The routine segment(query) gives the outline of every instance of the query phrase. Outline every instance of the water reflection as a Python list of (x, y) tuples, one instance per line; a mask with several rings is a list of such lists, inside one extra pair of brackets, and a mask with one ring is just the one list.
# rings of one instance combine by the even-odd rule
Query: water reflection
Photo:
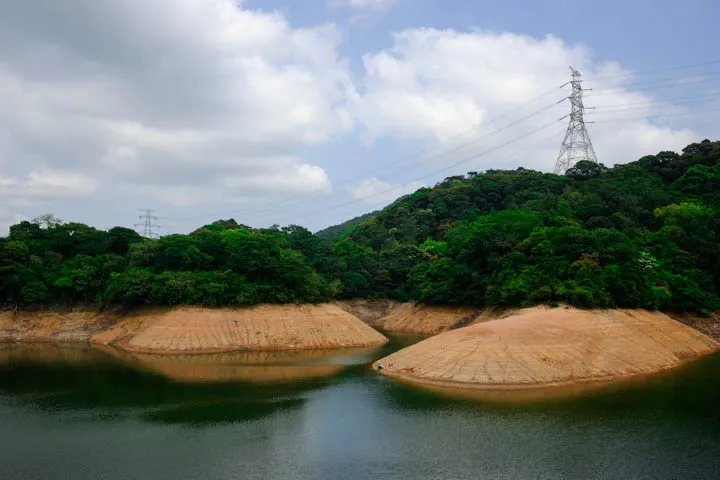
[(258, 352), (241, 352), (205, 355), (173, 355), (169, 356), (128, 353), (112, 347), (93, 347), (88, 345), (46, 344), (0, 344), (0, 392), (47, 411), (75, 411), (84, 415), (64, 415), (65, 421), (114, 420), (131, 417), (154, 423), (182, 424), (197, 426), (255, 420), (277, 412), (302, 406), (309, 392), (322, 387), (346, 369), (369, 363), (380, 353), (377, 349), (343, 349), (330, 351)]
[(377, 375), (368, 366), (373, 360), (418, 339), (405, 337), (381, 348), (303, 351), (241, 352), (201, 355), (160, 355), (129, 353), (112, 347), (60, 344), (0, 344), (0, 392), (15, 396), (31, 396), (39, 407), (53, 410), (80, 409), (115, 409), (113, 413), (100, 413), (111, 418), (118, 414), (117, 409), (147, 409), (139, 413), (144, 419), (155, 422), (207, 423), (253, 419), (276, 411), (300, 406), (308, 393), (332, 385), (361, 385), (363, 389), (371, 388), (393, 408), (405, 411), (424, 411), (451, 406), (489, 409), (495, 411), (561, 411), (565, 414), (590, 412), (594, 415), (637, 410), (671, 411), (675, 414), (703, 415), (716, 424), (720, 419), (720, 410), (714, 404), (720, 396), (720, 383), (716, 381), (720, 365), (720, 353), (708, 356), (666, 373), (611, 384), (593, 383), (549, 389), (510, 390), (465, 390), (443, 387), (410, 385)]
[(105, 357), (102, 351), (92, 348), (85, 344), (62, 343), (58, 344), (44, 343), (0, 343), (0, 365), (18, 364), (27, 363), (60, 363), (85, 364), (100, 361)]
[(194, 403), (162, 408), (144, 413), (141, 418), (152, 423), (175, 424), (182, 424), (192, 426), (206, 426), (227, 423), (233, 423), (257, 420), (277, 412), (301, 407), (305, 403), (302, 398), (295, 397), (275, 400), (266, 399), (258, 402), (218, 401), (200, 403)]
[(177, 381), (192, 382), (225, 382), (229, 381), (257, 383), (287, 383), (334, 376), (341, 372), (351, 365), (366, 363), (379, 353), (378, 348), (320, 350), (236, 352), (194, 355), (161, 355), (130, 353), (111, 347), (104, 347), (105, 353), (128, 365), (160, 374)]
[(514, 414), (519, 412), (550, 413), (556, 418), (571, 418), (573, 422), (591, 418), (608, 418), (631, 415), (635, 412), (645, 415), (681, 417), (691, 417), (696, 421), (701, 419), (707, 427), (712, 427), (720, 433), (720, 409), (717, 404), (720, 397), (720, 385), (718, 374), (720, 370), (720, 351), (687, 363), (679, 368), (653, 375), (640, 376), (612, 383), (593, 382), (553, 388), (502, 390), (459, 389), (444, 387), (412, 385), (383, 378), (387, 382), (382, 390), (386, 399), (394, 408), (419, 411), (435, 410), (442, 405), (456, 408), (505, 414)]
[(80, 344), (60, 344), (38, 343), (34, 344), (0, 344), (0, 365), (45, 364), (49, 365), (107, 363), (113, 362), (143, 371), (159, 374), (176, 381), (193, 383), (208, 382), (287, 383), (334, 376), (352, 365), (366, 364), (384, 353), (381, 347), (316, 350), (276, 351), (242, 351), (212, 354), (178, 355), (159, 355), (127, 352), (111, 346), (92, 346)]
[[(506, 404), (428, 391), (377, 375), (367, 364), (403, 345), (395, 343), (374, 352), (345, 351), (329, 357), (305, 351), (281, 354), (192, 357), (123, 356), (89, 347), (18, 345), (0, 348), (0, 477), (27, 480), (39, 478), (107, 479), (289, 479), (293, 480), (394, 478), (401, 480), (449, 478), (560, 479), (715, 479), (720, 468), (720, 375), (720, 355), (708, 357), (669, 374), (567, 398)], [(295, 381), (245, 381), (242, 376), (216, 375), (221, 381), (207, 381), (207, 371), (227, 360), (232, 368), (268, 367), (289, 368), (341, 367), (338, 373), (308, 377)], [(180, 368), (197, 374), (170, 375)]]

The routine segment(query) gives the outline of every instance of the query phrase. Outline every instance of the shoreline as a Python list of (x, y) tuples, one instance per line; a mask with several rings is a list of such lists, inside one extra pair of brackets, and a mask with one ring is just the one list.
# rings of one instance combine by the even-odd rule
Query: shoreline
[(201, 349), (193, 350), (166, 350), (160, 351), (149, 349), (128, 349), (116, 343), (97, 342), (92, 340), (55, 339), (47, 338), (14, 339), (0, 338), (0, 346), (7, 345), (51, 345), (59, 347), (86, 346), (111, 347), (129, 353), (148, 355), (168, 356), (195, 355), (200, 356), (207, 355), (233, 353), (289, 352), (307, 352), (312, 351), (372, 348), (383, 346), (387, 341), (380, 343), (369, 343), (363, 344), (355, 343), (343, 345), (327, 346), (309, 346), (297, 347), (273, 346), (258, 348)]
[(250, 351), (293, 351), (382, 346), (390, 340), (357, 318), (332, 304), (294, 305), (258, 305), (253, 307), (208, 309), (200, 307), (144, 308), (122, 313), (84, 309), (63, 312), (48, 310), (37, 312), (22, 311), (0, 313), (0, 343), (78, 343), (114, 346), (129, 352), (163, 355), (189, 354), (194, 355)]
[[(571, 387), (584, 386), (596, 386), (601, 388), (630, 381), (648, 378), (674, 371), (713, 355), (720, 355), (720, 348), (714, 351), (710, 351), (699, 356), (685, 359), (680, 364), (664, 368), (651, 372), (642, 372), (620, 375), (601, 377), (580, 378), (566, 381), (543, 383), (517, 383), (513, 384), (507, 383), (473, 383), (457, 382), (444, 380), (426, 379), (408, 374), (394, 372), (389, 375), (380, 371), (380, 375), (415, 386), (430, 387), (436, 387), (455, 390), (465, 390), (469, 392), (526, 392), (546, 390), (553, 390)], [(376, 370), (375, 366), (377, 362), (373, 362), (372, 368)]]
[(611, 378), (580, 379), (572, 381), (550, 384), (516, 385), (508, 387), (500, 385), (480, 385), (473, 387), (466, 384), (458, 385), (452, 382), (435, 382), (419, 381), (408, 376), (396, 376), (386, 375), (385, 377), (412, 388), (449, 398), (500, 405), (520, 405), (571, 399), (597, 393), (608, 393), (649, 383), (659, 381), (669, 376), (681, 374), (682, 370), (702, 361), (714, 356), (720, 357), (720, 351), (715, 351), (699, 357), (690, 359), (679, 365), (650, 373), (642, 373)]
[(705, 317), (694, 315), (687, 313), (677, 313), (671, 312), (666, 314), (678, 322), (679, 322), (702, 333), (720, 343), (720, 316), (717, 312)]
[[(193, 309), (209, 311), (245, 312), (259, 307), (284, 307), (288, 306), (307, 307), (335, 306), (354, 316), (381, 333), (386, 332), (398, 335), (411, 335), (427, 337), (466, 326), (506, 318), (530, 309), (575, 308), (567, 305), (560, 305), (553, 307), (543, 304), (527, 307), (492, 308), (467, 305), (435, 305), (418, 303), (413, 301), (402, 302), (394, 300), (378, 299), (353, 299), (349, 300), (338, 300), (322, 303), (292, 304), (262, 304), (215, 307), (189, 305), (161, 306), (154, 305), (135, 307), (114, 306), (103, 309), (88, 306), (68, 307), (51, 306), (34, 309), (0, 309), (0, 342), (7, 341), (8, 329), (4, 329), (1, 320), (4, 315), (41, 316), (51, 314), (59, 316), (83, 314), (104, 319), (96, 330), (88, 330), (80, 333), (92, 335), (102, 330), (108, 330), (121, 321), (149, 313), (159, 314), (178, 309)], [(720, 343), (720, 312), (714, 312), (706, 317), (693, 312), (682, 312), (650, 310), (664, 314), (679, 322), (700, 332)], [(409, 316), (410, 312), (416, 319), (415, 325), (393, 324), (396, 316)], [(453, 312), (462, 322), (448, 322), (446, 318), (438, 318), (443, 311)], [(593, 311), (599, 309), (576, 309), (580, 311)], [(604, 309), (620, 311), (629, 309)]]
[(375, 369), (381, 360), (383, 366), (380, 375), (415, 385), (481, 392), (516, 392), (566, 388), (581, 385), (605, 385), (668, 371), (720, 350), (720, 343), (700, 331), (660, 313), (640, 310), (606, 310), (584, 311), (569, 308), (555, 309), (535, 308), (522, 311), (515, 315), (441, 333), (383, 358), (373, 363)]

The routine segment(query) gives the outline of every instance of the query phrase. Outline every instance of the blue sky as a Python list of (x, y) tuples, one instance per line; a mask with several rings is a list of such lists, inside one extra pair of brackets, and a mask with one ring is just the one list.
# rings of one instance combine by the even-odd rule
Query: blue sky
[(275, 9), (285, 13), (296, 25), (309, 26), (331, 20), (348, 28), (348, 41), (342, 48), (356, 60), (365, 52), (383, 48), (390, 44), (392, 32), (408, 28), (429, 27), (467, 31), (475, 28), (528, 34), (534, 36), (555, 35), (571, 43), (583, 43), (589, 46), (599, 58), (614, 60), (637, 69), (647, 69), (659, 66), (699, 62), (712, 57), (717, 52), (712, 40), (720, 10), (720, 4), (712, 0), (606, 0), (602, 1), (580, 0), (502, 0), (398, 0), (387, 9), (370, 15), (365, 22), (352, 23), (348, 7), (330, 2), (297, 0), (283, 1), (252, 0), (246, 3), (248, 7), (260, 9)]
[(712, 1), (534, 1), (329, 0), (305, 1), (159, 0), (151, 3), (122, 0), (106, 4), (76, 0), (54, 3), (32, 0), (0, 4), (0, 95), (10, 102), (0, 118), (0, 230), (20, 219), (50, 212), (64, 219), (81, 221), (103, 228), (136, 223), (139, 208), (156, 208), (167, 233), (188, 231), (210, 220), (230, 217), (255, 226), (298, 223), (315, 230), (381, 207), (400, 195), (468, 170), (525, 167), (551, 171), (563, 136), (568, 103), (556, 103), (569, 93), (559, 87), (569, 79), (569, 63), (583, 71), (589, 92), (585, 104), (598, 107), (587, 117), (599, 160), (611, 166), (664, 149), (678, 149), (691, 141), (718, 137), (720, 71), (713, 33), (720, 5)]

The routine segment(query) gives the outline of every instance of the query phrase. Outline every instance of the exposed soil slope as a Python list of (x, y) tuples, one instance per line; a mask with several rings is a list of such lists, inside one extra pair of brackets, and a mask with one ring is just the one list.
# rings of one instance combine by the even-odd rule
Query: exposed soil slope
[(101, 314), (96, 311), (72, 311), (68, 312), (48, 311), (32, 312), (20, 311), (16, 312), (3, 310), (0, 314), (0, 341), (54, 342), (88, 342), (93, 334), (103, 331), (107, 326), (118, 320), (112, 314)]
[(473, 307), (455, 306), (441, 306), (417, 304), (411, 302), (401, 304), (392, 309), (386, 317), (380, 319), (375, 323), (381, 328), (388, 331), (403, 333), (409, 333), (421, 335), (434, 335), (441, 332), (470, 325), (474, 323), (487, 321), (492, 318), (487, 312)]
[(707, 316), (698, 316), (697, 314), (687, 313), (670, 313), (669, 315), (674, 319), (691, 327), (720, 342), (720, 312), (714, 312)]
[(381, 326), (383, 319), (392, 313), (395, 309), (405, 304), (392, 300), (380, 299), (354, 299), (350, 300), (341, 300), (334, 303), (342, 309), (356, 316), (366, 323), (373, 326)]
[(282, 350), (372, 346), (386, 343), (388, 339), (336, 305), (325, 304), (321, 305), (261, 305), (240, 309), (178, 308), (162, 312), (137, 315), (122, 322), (109, 331), (93, 337), (95, 342), (112, 343), (128, 351), (152, 353), (206, 353), (239, 350)]
[(535, 308), (521, 311), (516, 315), (442, 333), (393, 354), (383, 359), (383, 374), (414, 382), (462, 388), (521, 388), (569, 384), (582, 381), (614, 380), (636, 375), (653, 373), (678, 366), (685, 360), (709, 353), (717, 349), (718, 343), (693, 329), (673, 320), (665, 314), (640, 310), (608, 310), (582, 311), (574, 309), (551, 309)]
[(148, 309), (121, 316), (100, 314), (96, 312), (35, 312), (7, 312), (0, 315), (0, 341), (88, 342), (114, 345), (129, 351), (152, 353), (208, 353), (241, 350), (284, 350), (374, 346), (388, 342), (386, 338), (354, 316), (331, 304), (317, 305), (261, 305), (240, 309), (210, 309), (191, 307), (168, 309)]

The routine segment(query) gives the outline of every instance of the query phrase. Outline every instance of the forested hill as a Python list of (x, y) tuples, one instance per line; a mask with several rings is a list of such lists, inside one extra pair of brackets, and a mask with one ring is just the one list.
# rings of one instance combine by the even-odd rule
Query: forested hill
[(177, 304), (233, 305), (266, 302), (309, 302), (356, 297), (411, 299), (427, 302), (490, 305), (523, 305), (544, 302), (565, 302), (581, 306), (709, 310), (720, 308), (720, 142), (705, 141), (687, 146), (682, 153), (664, 152), (611, 168), (582, 162), (562, 176), (527, 170), (475, 172), (448, 178), (434, 187), (421, 189), (380, 211), (315, 235), (298, 225), (279, 229), (250, 229), (231, 220), (214, 222), (187, 235), (171, 235), (155, 240), (144, 239), (131, 230), (117, 227), (105, 232), (77, 223), (58, 223), (51, 218), (12, 226), (8, 237), (0, 240), (0, 302), (11, 305), (140, 304), (172, 305)]
[(373, 212), (367, 213), (344, 222), (340, 224), (328, 227), (315, 233), (317, 235), (329, 238), (331, 241), (335, 241), (337, 237), (344, 234), (344, 232), (360, 224), (378, 214), (378, 210)]

